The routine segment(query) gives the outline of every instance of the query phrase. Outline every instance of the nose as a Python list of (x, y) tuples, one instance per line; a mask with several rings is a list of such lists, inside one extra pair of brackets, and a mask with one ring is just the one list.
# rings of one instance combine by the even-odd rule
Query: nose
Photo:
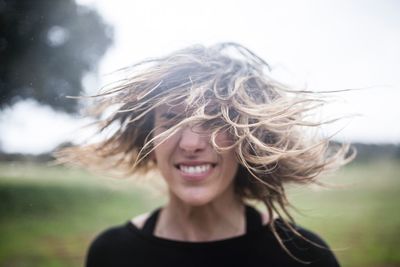
[(181, 134), (179, 142), (179, 147), (183, 150), (187, 152), (193, 153), (201, 151), (205, 149), (208, 143), (205, 136), (200, 134), (201, 133), (196, 132), (196, 130), (191, 127), (186, 127), (181, 130)]

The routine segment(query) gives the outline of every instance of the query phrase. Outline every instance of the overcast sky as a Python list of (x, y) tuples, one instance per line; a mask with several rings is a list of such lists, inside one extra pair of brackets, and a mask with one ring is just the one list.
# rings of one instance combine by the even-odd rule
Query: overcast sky
[[(273, 68), (273, 75), (283, 82), (298, 86), (305, 86), (313, 90), (331, 90), (357, 88), (363, 89), (341, 94), (337, 102), (327, 108), (324, 114), (329, 117), (346, 114), (355, 113), (362, 115), (325, 129), (328, 134), (344, 127), (336, 138), (346, 141), (357, 141), (379, 143), (400, 143), (400, 1), (392, 0), (369, 0), (271, 1), (260, 0), (226, 1), (201, 0), (203, 1), (153, 0), (142, 1), (106, 0), (79, 0), (78, 3), (96, 8), (108, 23), (113, 24), (115, 28), (115, 43), (105, 56), (99, 68), (100, 78), (93, 84), (93, 78), (85, 79), (89, 92), (94, 92), (95, 88), (111, 81), (114, 76), (106, 74), (147, 57), (163, 55), (173, 50), (197, 43), (208, 45), (224, 41), (233, 41), (245, 45), (269, 62)], [(33, 153), (39, 153), (50, 149), (62, 141), (75, 136), (76, 129), (81, 126), (83, 122), (64, 114), (56, 113), (31, 101), (27, 101), (5, 111), (0, 117), (1, 144), (4, 150), (11, 152), (23, 151)]]

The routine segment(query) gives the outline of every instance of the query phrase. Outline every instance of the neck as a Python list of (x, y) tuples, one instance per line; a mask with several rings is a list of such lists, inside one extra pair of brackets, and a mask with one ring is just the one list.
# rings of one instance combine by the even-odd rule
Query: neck
[(176, 240), (197, 242), (224, 239), (244, 234), (245, 232), (245, 214), (243, 202), (235, 195), (231, 194), (230, 196), (224, 197), (213, 201), (204, 205), (198, 206), (191, 206), (186, 204), (176, 197), (170, 196), (169, 202), (161, 211), (155, 231), (155, 235), (161, 237)]

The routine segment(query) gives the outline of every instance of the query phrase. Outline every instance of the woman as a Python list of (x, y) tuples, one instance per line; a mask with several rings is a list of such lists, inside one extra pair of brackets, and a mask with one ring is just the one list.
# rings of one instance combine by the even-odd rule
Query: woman
[[(79, 163), (84, 166), (123, 170), (131, 174), (144, 173), (157, 168), (168, 186), (169, 200), (163, 207), (147, 214), (137, 216), (124, 225), (111, 228), (105, 231), (96, 238), (89, 249), (86, 267), (117, 266), (339, 266), (335, 256), (322, 239), (310, 231), (295, 225), (289, 211), (284, 186), (288, 183), (307, 184), (317, 182), (316, 178), (322, 173), (344, 164), (350, 159), (345, 157), (348, 147), (340, 147), (334, 151), (327, 140), (311, 138), (306, 128), (316, 127), (323, 123), (309, 122), (305, 117), (317, 108), (322, 102), (314, 93), (291, 91), (268, 76), (269, 66), (263, 60), (241, 45), (233, 43), (224, 43), (208, 47), (196, 46), (175, 52), (166, 57), (145, 61), (134, 66), (130, 78), (112, 89), (97, 95), (100, 100), (95, 109), (98, 115), (112, 114), (99, 122), (100, 132), (113, 130), (111, 135), (99, 142), (67, 149), (60, 154), (64, 161)], [(264, 203), (267, 212), (261, 213), (247, 203), (254, 200)]]

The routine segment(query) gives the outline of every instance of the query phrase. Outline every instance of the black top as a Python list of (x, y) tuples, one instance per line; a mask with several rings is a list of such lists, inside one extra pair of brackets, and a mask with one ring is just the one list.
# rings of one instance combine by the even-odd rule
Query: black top
[(261, 215), (252, 207), (246, 205), (246, 233), (240, 236), (215, 241), (197, 242), (178, 241), (157, 237), (153, 235), (160, 209), (155, 210), (146, 221), (142, 229), (138, 229), (135, 225), (129, 222), (124, 225), (110, 228), (99, 235), (90, 246), (86, 261), (86, 267), (98, 267), (171, 266), (183, 266), (187, 267), (204, 266), (208, 267), (217, 266), (266, 266), (289, 267), (305, 266), (314, 267), (339, 267), (338, 262), (323, 240), (315, 234), (298, 226), (295, 227), (305, 238), (326, 248), (320, 248), (295, 235), (283, 225), (283, 221), (276, 220), (277, 229), (285, 245), (292, 254), (300, 260), (310, 262), (306, 264), (297, 261), (284, 250), (275, 238), (268, 225), (262, 225)]

